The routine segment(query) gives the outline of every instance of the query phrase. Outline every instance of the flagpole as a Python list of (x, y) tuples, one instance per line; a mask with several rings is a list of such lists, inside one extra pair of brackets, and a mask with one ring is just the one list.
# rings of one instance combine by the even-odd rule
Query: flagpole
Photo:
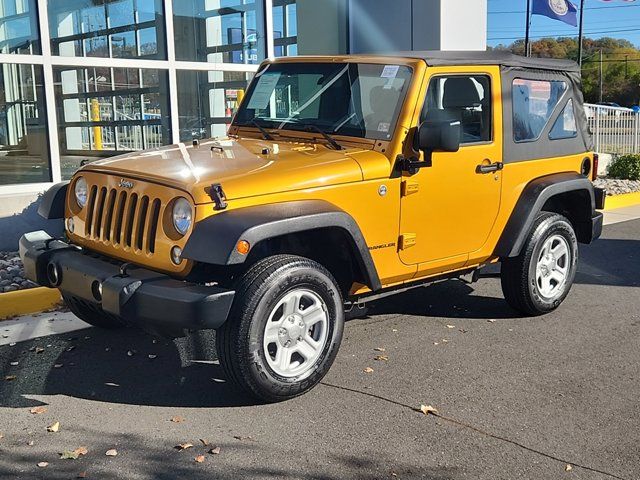
[(579, 33), (578, 44), (578, 62), (581, 68), (582, 66), (582, 58), (583, 44), (583, 40), (584, 12), (585, 0), (581, 0), (580, 15)]
[(526, 23), (525, 46), (525, 56), (529, 57), (530, 55), (529, 49), (530, 39), (530, 0), (525, 0), (527, 1), (526, 16)]

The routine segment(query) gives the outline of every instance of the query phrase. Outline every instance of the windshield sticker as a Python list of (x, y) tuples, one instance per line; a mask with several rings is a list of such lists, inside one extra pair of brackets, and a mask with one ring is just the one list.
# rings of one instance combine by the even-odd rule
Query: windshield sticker
[(259, 79), (257, 84), (252, 94), (247, 108), (252, 109), (266, 109), (281, 75), (280, 73), (272, 73), (268, 72), (263, 74)]
[(390, 123), (383, 122), (379, 122), (377, 130), (380, 132), (388, 132), (390, 128)]
[(395, 79), (397, 75), (399, 70), (399, 66), (397, 65), (386, 65), (383, 70), (381, 74), (381, 78), (388, 78)]

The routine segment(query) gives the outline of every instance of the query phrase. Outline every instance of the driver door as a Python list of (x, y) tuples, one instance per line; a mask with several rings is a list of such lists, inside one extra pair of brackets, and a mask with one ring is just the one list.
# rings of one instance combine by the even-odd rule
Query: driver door
[[(445, 69), (432, 69), (420, 121), (439, 119), (461, 122), (461, 144), (458, 152), (431, 152), (430, 166), (421, 167), (415, 174), (404, 173), (402, 190), (399, 253), (402, 262), (408, 265), (417, 265), (417, 276), (465, 266), (471, 252), (477, 251), (486, 243), (497, 216), (500, 204), (502, 177), (502, 108), (500, 92), (500, 73), (498, 67), (474, 68), (473, 74), (462, 68), (450, 67)], [(430, 160), (420, 152), (420, 161)]]

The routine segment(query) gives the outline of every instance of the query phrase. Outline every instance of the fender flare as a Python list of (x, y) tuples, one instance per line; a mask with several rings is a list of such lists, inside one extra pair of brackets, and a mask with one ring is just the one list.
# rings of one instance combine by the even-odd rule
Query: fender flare
[(244, 263), (247, 257), (238, 253), (235, 247), (239, 240), (246, 240), (252, 247), (264, 240), (289, 234), (309, 231), (331, 227), (342, 229), (353, 243), (354, 250), (358, 253), (357, 261), (364, 274), (367, 285), (374, 291), (381, 288), (380, 280), (368, 247), (360, 229), (353, 217), (333, 204), (322, 200), (303, 200), (246, 207), (215, 214), (197, 223), (183, 250), (183, 257), (194, 261), (216, 265), (236, 265)]
[(43, 195), (39, 206), (38, 207), (38, 214), (42, 217), (48, 220), (59, 219), (63, 219), (65, 214), (65, 206), (67, 191), (70, 181), (65, 181), (56, 184), (49, 188)]
[(531, 181), (524, 189), (506, 225), (494, 251), (495, 255), (502, 258), (509, 257), (514, 257), (519, 255), (537, 215), (541, 212), (543, 207), (548, 200), (556, 195), (574, 191), (586, 191), (590, 200), (590, 209), (580, 221), (589, 222), (595, 214), (596, 205), (593, 185), (589, 179), (575, 172), (548, 175)]

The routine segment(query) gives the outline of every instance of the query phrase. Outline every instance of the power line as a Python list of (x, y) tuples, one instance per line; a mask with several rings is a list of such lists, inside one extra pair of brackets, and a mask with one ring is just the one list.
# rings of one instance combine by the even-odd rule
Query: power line
[[(636, 8), (640, 7), (640, 5), (611, 5), (613, 6), (589, 7), (585, 7), (585, 10), (594, 10), (607, 9), (630, 8)], [(515, 10), (511, 11), (498, 11), (488, 12), (489, 15), (498, 14), (523, 14), (527, 12), (524, 10)]]

